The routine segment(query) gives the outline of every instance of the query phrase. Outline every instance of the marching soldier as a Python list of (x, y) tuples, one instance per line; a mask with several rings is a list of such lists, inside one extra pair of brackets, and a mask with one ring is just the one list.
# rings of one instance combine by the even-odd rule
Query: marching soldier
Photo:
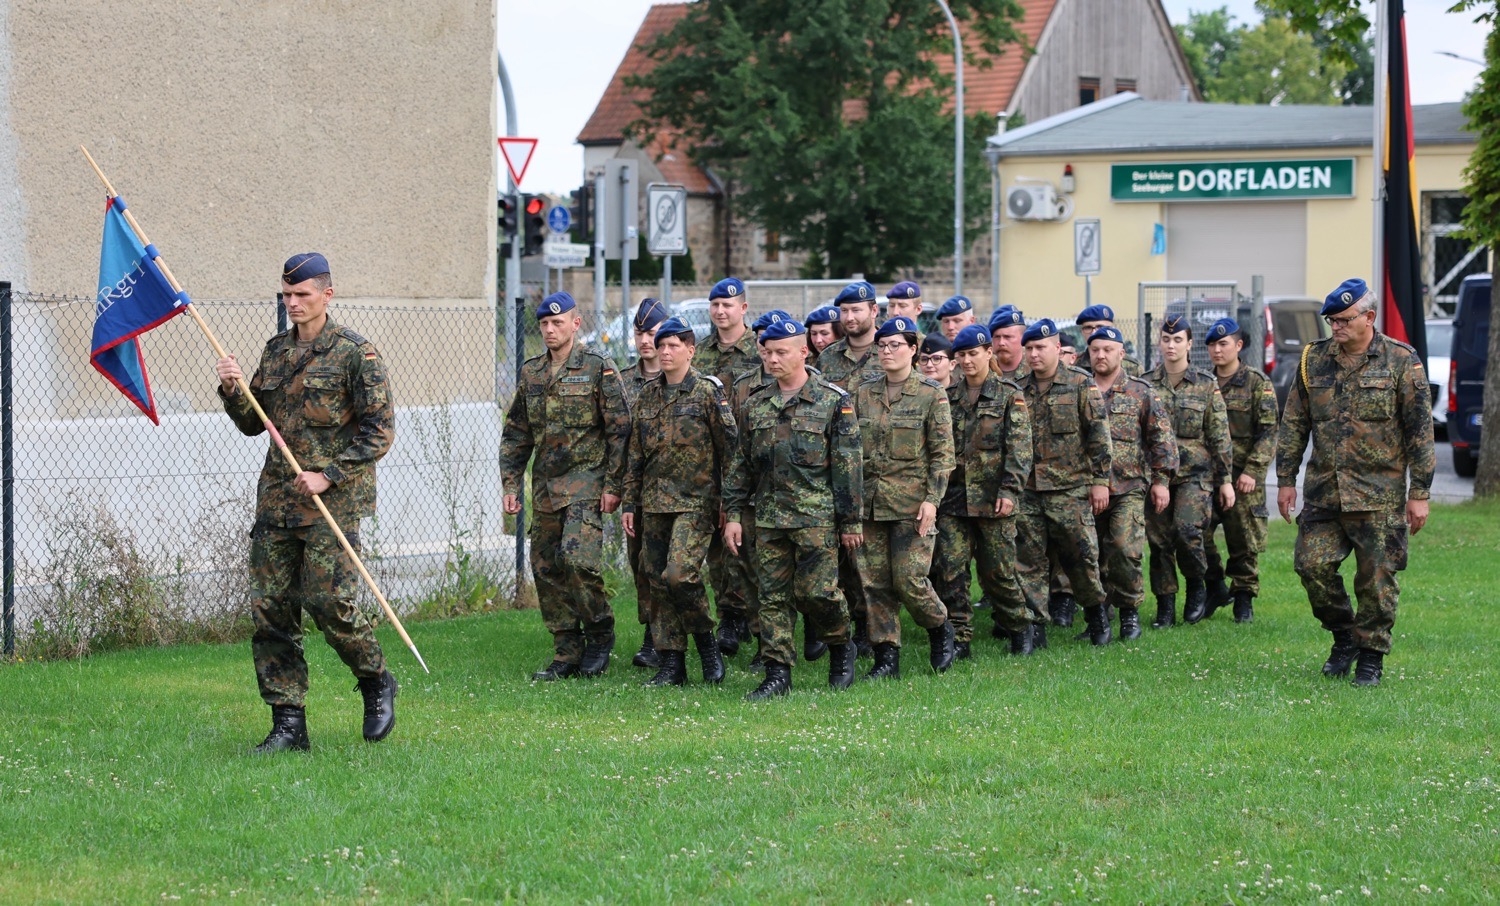
[(948, 397), (941, 387), (912, 368), (918, 343), (915, 320), (903, 316), (890, 317), (876, 333), (876, 347), (884, 376), (861, 383), (854, 394), (863, 447), (864, 508), (863, 543), (857, 550), (859, 572), (865, 584), (869, 630), (875, 660), (867, 679), (900, 677), (900, 611), (903, 606), (929, 635), (931, 665), (937, 672), (947, 671), (954, 659), (954, 626), (929, 580), (937, 514), (954, 461)]
[(962, 329), (976, 322), (971, 300), (961, 295), (956, 295), (946, 300), (938, 310), (937, 315), (942, 335), (951, 343)]
[(918, 350), (917, 363), (923, 375), (933, 380), (945, 391), (951, 384), (954, 367), (951, 343), (941, 334), (930, 334), (923, 338)]
[(830, 304), (819, 307), (808, 314), (805, 320), (805, 326), (808, 332), (808, 340), (812, 358), (815, 362), (822, 351), (842, 337), (842, 332), (839, 319), (839, 307)]
[(682, 685), (686, 682), (685, 656), (687, 636), (692, 636), (701, 660), (703, 680), (713, 685), (722, 682), (725, 672), (724, 659), (714, 635), (700, 568), (705, 561), (710, 539), (717, 532), (722, 478), (736, 440), (736, 427), (722, 383), (690, 367), (697, 344), (692, 328), (675, 316), (658, 325), (654, 340), (661, 363), (660, 375), (645, 386), (635, 406), (625, 485), (626, 511), (622, 518), (627, 537), (640, 537), (642, 566), (657, 606), (652, 611), (652, 636), (656, 639), (660, 668), (647, 686)]
[(1172, 482), (1169, 506), (1164, 512), (1147, 512), (1147, 536), (1151, 554), (1150, 573), (1153, 593), (1157, 600), (1157, 615), (1151, 627), (1164, 628), (1175, 624), (1179, 566), (1188, 586), (1183, 618), (1189, 625), (1201, 621), (1207, 612), (1205, 536), (1212, 516), (1212, 488), (1218, 487), (1219, 504), (1227, 511), (1235, 505), (1235, 491), (1229, 477), (1233, 458), (1223, 397), (1213, 377), (1191, 366), (1188, 356), (1193, 332), (1185, 316), (1178, 314), (1163, 319), (1159, 340), (1160, 365), (1143, 375), (1153, 386), (1171, 416), (1179, 450), (1179, 468)]
[[(1374, 326), (1377, 298), (1362, 279), (1350, 279), (1329, 294), (1320, 313), (1333, 328), (1333, 338), (1306, 345), (1284, 409), (1277, 454), (1278, 510), (1288, 522), (1297, 503), (1296, 482), (1309, 441), (1313, 449), (1305, 480), (1306, 501), (1299, 518), (1294, 566), (1307, 592), (1314, 615), (1333, 636), (1332, 652), (1321, 670), (1330, 677), (1345, 676), (1357, 657), (1355, 685), (1378, 686), (1385, 654), (1389, 652), (1399, 594), (1398, 573), (1408, 565), (1408, 532), (1417, 533), (1426, 525), (1435, 460), (1427, 375), (1413, 348), (1380, 334)], [(1356, 557), (1355, 589), (1357, 612), (1352, 605), (1338, 568), (1352, 552)]]
[[(628, 407), (633, 408), (645, 384), (661, 373), (652, 339), (657, 325), (667, 317), (665, 307), (655, 298), (642, 299), (633, 321), (633, 326), (638, 359), (636, 364), (622, 373), (622, 384)], [(651, 629), (651, 593), (648, 581), (640, 565), (641, 541), (639, 535), (627, 534), (627, 557), (631, 566), (637, 597), (638, 619), (644, 628), (642, 645), (631, 661), (635, 667), (659, 667)]]
[(547, 352), (528, 360), (504, 425), (500, 452), (505, 514), (519, 514), (526, 467), (531, 463), (532, 509), (529, 552), (543, 620), (554, 641), (554, 661), (532, 675), (533, 680), (550, 681), (573, 676), (594, 677), (606, 671), (615, 639), (613, 612), (604, 593), (602, 574), (602, 515), (617, 510), (623, 486), (630, 418), (616, 365), (601, 348), (576, 342), (580, 322), (574, 298), (564, 291), (547, 296), (535, 312)]
[(852, 400), (845, 391), (809, 373), (806, 364), (806, 330), (798, 321), (790, 320), (773, 324), (760, 336), (762, 362), (776, 383), (751, 396), (746, 405), (746, 418), (724, 487), (726, 549), (736, 555), (743, 537), (742, 522), (748, 504), (755, 504), (756, 560), (766, 678), (747, 698), (754, 702), (785, 694), (791, 690), (792, 636), (795, 614), (800, 611), (830, 649), (829, 687), (846, 689), (854, 680), (855, 650), (849, 638), (849, 612), (838, 588), (835, 548), (855, 548), (861, 543), (862, 479), (860, 436)]
[(1026, 330), (1026, 322), (1022, 312), (1010, 306), (1002, 306), (992, 317), (989, 324), (993, 354), (990, 366), (995, 373), (1008, 380), (1019, 383), (1029, 371), (1022, 339)]
[(904, 317), (915, 323), (919, 320), (922, 310), (922, 292), (919, 285), (910, 281), (903, 281), (893, 286), (887, 294), (887, 302), (886, 319)]
[[(1236, 321), (1224, 317), (1211, 326), (1205, 340), (1225, 404), (1233, 452), (1232, 469), (1236, 494), (1234, 507), (1226, 509), (1216, 505), (1205, 541), (1208, 617), (1232, 598), (1234, 620), (1242, 624), (1253, 620), (1253, 601), (1259, 592), (1258, 554), (1265, 550), (1267, 517), (1264, 479), (1275, 452), (1278, 416), (1274, 385), (1263, 372), (1241, 364), (1240, 355), (1246, 339)], [(1214, 541), (1214, 529), (1222, 523), (1227, 554), (1227, 568)], [(1226, 575), (1233, 585), (1225, 587)]]
[[(1115, 314), (1110, 306), (1099, 304), (1088, 306), (1077, 315), (1075, 321), (1082, 334), (1086, 347), (1089, 343), (1089, 339), (1100, 327), (1112, 327), (1118, 329), (1115, 320)], [(1141, 375), (1143, 370), (1139, 361), (1126, 352), (1122, 366), (1128, 376), (1137, 377)]]

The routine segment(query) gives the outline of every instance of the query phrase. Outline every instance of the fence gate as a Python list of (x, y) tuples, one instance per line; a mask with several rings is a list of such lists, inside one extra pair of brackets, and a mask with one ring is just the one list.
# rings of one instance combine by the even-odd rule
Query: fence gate
[(1157, 335), (1164, 318), (1179, 314), (1186, 316), (1192, 328), (1193, 338), (1190, 350), (1190, 362), (1194, 367), (1207, 371), (1213, 370), (1203, 338), (1214, 322), (1225, 317), (1233, 317), (1249, 336), (1242, 357), (1261, 369), (1266, 367), (1257, 360), (1249, 358), (1249, 352), (1261, 349), (1264, 335), (1263, 301), (1239, 295), (1236, 281), (1181, 281), (1143, 282), (1138, 285), (1138, 314), (1136, 344), (1139, 359), (1148, 370), (1157, 364)]

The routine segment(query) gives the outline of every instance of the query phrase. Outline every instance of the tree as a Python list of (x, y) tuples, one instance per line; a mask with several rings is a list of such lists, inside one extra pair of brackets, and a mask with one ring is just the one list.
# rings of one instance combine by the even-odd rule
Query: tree
[(1225, 6), (1210, 12), (1192, 12), (1187, 23), (1175, 27), (1203, 97), (1210, 102), (1249, 104), (1333, 104), (1348, 101), (1351, 92), (1357, 93), (1363, 86), (1358, 78), (1346, 86), (1349, 64), (1325, 51), (1316, 39), (1293, 29), (1284, 15), (1270, 12), (1254, 28), (1238, 24)]
[[(645, 145), (658, 130), (681, 133), (695, 163), (716, 170), (731, 182), (735, 212), (777, 234), (783, 249), (809, 253), (808, 270), (817, 275), (862, 273), (879, 280), (897, 269), (928, 264), (951, 251), (953, 188), (952, 78), (939, 72), (936, 59), (952, 56), (951, 32), (933, 0), (701, 0), (690, 5), (676, 26), (647, 47), (656, 67), (627, 83), (649, 94), (630, 133)], [(953, 0), (952, 13), (963, 23), (970, 65), (986, 66), (1008, 46), (1017, 53), (1023, 42), (1013, 25), (1023, 16), (1018, 0)], [(989, 183), (981, 152), (994, 120), (980, 114), (966, 120), (966, 211), (983, 212)], [(974, 216), (965, 227), (975, 235), (985, 219)]]
[(1188, 22), (1173, 26), (1192, 70), (1200, 95), (1209, 100), (1210, 84), (1217, 82), (1227, 61), (1237, 54), (1242, 44), (1245, 28), (1234, 26), (1235, 17), (1230, 14), (1226, 6), (1207, 12), (1190, 11)]

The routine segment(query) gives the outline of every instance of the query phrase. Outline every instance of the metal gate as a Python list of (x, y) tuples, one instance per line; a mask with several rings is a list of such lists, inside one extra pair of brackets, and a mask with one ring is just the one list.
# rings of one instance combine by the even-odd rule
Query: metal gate
[(1190, 350), (1190, 363), (1203, 371), (1213, 371), (1203, 339), (1214, 322), (1225, 317), (1233, 317), (1248, 336), (1241, 359), (1251, 366), (1268, 371), (1262, 350), (1265, 336), (1265, 318), (1263, 294), (1257, 290), (1252, 297), (1239, 295), (1236, 281), (1181, 281), (1143, 282), (1138, 285), (1138, 314), (1136, 344), (1139, 359), (1148, 370), (1157, 364), (1157, 334), (1164, 319), (1177, 314), (1184, 315), (1191, 326), (1193, 338)]

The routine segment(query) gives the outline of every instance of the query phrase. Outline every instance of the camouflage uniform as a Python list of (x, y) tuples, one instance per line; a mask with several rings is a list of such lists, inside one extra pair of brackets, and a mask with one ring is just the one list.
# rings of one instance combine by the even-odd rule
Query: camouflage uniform
[(1020, 503), (1017, 525), (1017, 573), (1034, 623), (1048, 622), (1049, 570), (1048, 548), (1054, 548), (1079, 604), (1086, 608), (1104, 604), (1104, 593), (1099, 581), (1098, 546), (1088, 488), (1109, 486), (1111, 470), (1110, 428), (1100, 395), (1086, 371), (1060, 365), (1045, 393), (1033, 373), (1020, 382), (1032, 420), (1033, 468)]
[[(865, 380), (883, 377), (884, 373), (879, 364), (877, 351), (873, 341), (861, 356), (854, 356), (846, 338), (840, 338), (820, 352), (817, 362), (817, 369), (824, 380), (851, 393)], [(857, 555), (840, 546), (838, 567), (839, 583), (851, 614), (859, 622), (867, 617), (867, 604), (863, 581), (859, 572)]]
[[(270, 446), (260, 475), (250, 555), (254, 630), (252, 650), (261, 696), (268, 705), (302, 707), (309, 684), (302, 640), (303, 611), (309, 613), (331, 647), (358, 678), (375, 678), (384, 674), (384, 657), (369, 620), (354, 605), (360, 576), (310, 498), (294, 491), (295, 474), (275, 445)], [(376, 462), (387, 453), (394, 439), (394, 405), (381, 355), (365, 338), (329, 319), (310, 347), (298, 348), (295, 328), (276, 335), (266, 345), (249, 387), (304, 471), (321, 472), (333, 485), (320, 497), (357, 552), (359, 521), (376, 511)], [(244, 393), (226, 396), (219, 390), (225, 411), (244, 435), (255, 436), (266, 430)]]
[(1139, 608), (1144, 596), (1142, 562), (1145, 545), (1146, 499), (1148, 485), (1169, 486), (1179, 466), (1178, 446), (1170, 417), (1152, 385), (1142, 379), (1122, 374), (1102, 397), (1111, 422), (1112, 462), (1109, 507), (1096, 518), (1103, 583), (1108, 591), (1109, 604), (1117, 608)]
[(1033, 446), (1029, 413), (1020, 386), (992, 374), (988, 376), (972, 404), (962, 379), (948, 388), (956, 464), (939, 510), (934, 564), (939, 576), (938, 591), (955, 626), (955, 641), (967, 642), (972, 640), (973, 607), (970, 595), (970, 560), (977, 560), (980, 591), (991, 601), (995, 621), (1008, 632), (1022, 631), (1031, 621), (1016, 573), (1016, 509), (1006, 518), (995, 515), (995, 501), (1009, 498), (1018, 508), (1032, 465)]
[[(1247, 495), (1236, 492), (1236, 504), (1226, 512), (1214, 499), (1212, 521), (1205, 537), (1206, 577), (1212, 584), (1228, 576), (1232, 593), (1245, 593), (1252, 597), (1259, 595), (1258, 554), (1265, 550), (1268, 515), (1264, 479), (1275, 452), (1278, 416), (1276, 395), (1271, 381), (1263, 372), (1241, 364), (1235, 374), (1218, 382), (1225, 404), (1233, 450), (1231, 476), (1248, 475), (1256, 481), (1256, 489)], [(1222, 523), (1228, 558), (1227, 569), (1214, 542), (1214, 528)]]
[(855, 553), (865, 590), (871, 643), (900, 646), (900, 610), (903, 605), (922, 629), (939, 628), (947, 619), (947, 610), (928, 579), (935, 537), (916, 534), (917, 512), (924, 501), (936, 509), (943, 498), (955, 458), (947, 393), (935, 381), (913, 370), (900, 386), (900, 395), (893, 403), (888, 396), (888, 377), (862, 382), (854, 394), (863, 452), (864, 504), (863, 544)]
[(1191, 581), (1203, 580), (1207, 566), (1203, 543), (1211, 518), (1213, 489), (1229, 481), (1232, 451), (1223, 397), (1212, 375), (1189, 366), (1177, 387), (1173, 388), (1164, 366), (1158, 366), (1144, 376), (1160, 397), (1172, 420), (1179, 451), (1179, 468), (1172, 483), (1170, 504), (1163, 513), (1147, 512), (1146, 529), (1151, 553), (1150, 574), (1153, 594), (1163, 600), (1178, 594), (1178, 568)]
[[(1313, 613), (1330, 632), (1352, 631), (1359, 648), (1389, 653), (1399, 594), (1397, 572), (1407, 567), (1407, 527), (1404, 514), (1405, 500), (1428, 500), (1435, 467), (1428, 378), (1412, 347), (1376, 333), (1361, 359), (1348, 369), (1335, 357), (1339, 347), (1331, 340), (1320, 340), (1305, 347), (1301, 370), (1286, 399), (1278, 443), (1277, 470), (1279, 487), (1294, 487), (1309, 440), (1313, 450), (1304, 484), (1304, 505), (1298, 519), (1295, 566), (1309, 597)], [(1356, 557), (1355, 591), (1358, 602), (1357, 616), (1338, 570), (1351, 551)]]
[[(755, 569), (756, 555), (756, 543), (755, 508), (752, 500), (742, 507), (742, 538), (738, 556), (726, 557), (725, 564), (728, 584), (743, 591), (750, 630), (758, 639), (761, 635), (759, 595)], [(747, 404), (750, 396), (769, 386), (775, 386), (775, 380), (760, 367), (737, 376), (730, 394), (731, 408), (737, 424), (741, 429), (746, 424)]]
[[(757, 370), (760, 365), (759, 346), (754, 332), (747, 329), (741, 338), (732, 345), (723, 344), (716, 330), (694, 353), (694, 367), (703, 374), (716, 377), (724, 388), (731, 388), (740, 375)], [(724, 547), (722, 533), (715, 531), (708, 550), (709, 580), (714, 590), (716, 608), (720, 621), (732, 619), (749, 619), (753, 592), (742, 579), (743, 569), (736, 566)]]
[[(635, 537), (626, 537), (627, 557), (632, 570), (633, 582), (637, 596), (638, 622), (646, 626), (650, 626), (652, 609), (650, 588), (640, 564), (641, 548), (641, 534), (638, 530)], [(622, 387), (628, 407), (633, 410), (645, 384), (657, 376), (659, 372), (648, 374), (643, 369), (641, 360), (621, 373)]]
[(555, 661), (578, 664), (582, 657), (583, 637), (612, 638), (614, 618), (601, 581), (602, 529), (600, 506), (602, 494), (622, 494), (630, 418), (616, 366), (601, 348), (576, 342), (563, 366), (555, 370), (546, 351), (524, 363), (521, 384), (505, 419), (500, 454), (503, 488), (520, 495), (527, 465), (531, 459), (532, 503), (529, 552), (544, 624), (554, 637)]
[(775, 383), (748, 397), (744, 427), (723, 489), (727, 521), (743, 523), (747, 508), (753, 505), (756, 530), (756, 569), (760, 599), (762, 649), (766, 658), (788, 666), (794, 663), (792, 634), (796, 611), (800, 611), (828, 645), (843, 645), (849, 639), (849, 611), (838, 591), (835, 553), (840, 533), (859, 533), (863, 506), (860, 436), (851, 396), (811, 374), (806, 383), (785, 401)]
[[(1014, 369), (1007, 371), (1003, 369), (997, 357), (992, 356), (990, 362), (990, 371), (996, 375), (1019, 385), (1030, 372), (1024, 361)], [(1068, 367), (1060, 365), (1059, 367)]]
[(691, 368), (681, 383), (671, 386), (663, 374), (647, 383), (634, 409), (623, 500), (640, 516), (636, 532), (642, 540), (642, 566), (654, 599), (662, 604), (652, 612), (652, 636), (658, 651), (685, 651), (687, 636), (713, 631), (700, 570), (717, 527), (722, 475), (736, 441), (736, 425), (721, 383)]

